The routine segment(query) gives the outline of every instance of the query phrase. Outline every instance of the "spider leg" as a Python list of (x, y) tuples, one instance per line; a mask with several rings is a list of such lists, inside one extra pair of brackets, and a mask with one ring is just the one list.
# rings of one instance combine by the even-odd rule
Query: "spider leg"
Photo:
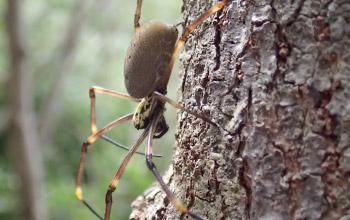
[(83, 197), (83, 193), (81, 185), (81, 182), (83, 174), (84, 166), (87, 155), (87, 150), (88, 146), (92, 144), (99, 138), (104, 134), (114, 128), (131, 120), (133, 116), (133, 114), (128, 114), (128, 115), (121, 117), (106, 125), (106, 126), (92, 134), (83, 142), (81, 150), (81, 156), (79, 164), (79, 166), (76, 178), (76, 185), (75, 189), (76, 197), (95, 214), (98, 218), (103, 220), (103, 218), (99, 215), (97, 213), (92, 207), (93, 206), (89, 205)]
[[(90, 100), (90, 123), (92, 134), (96, 133), (98, 129), (96, 125), (96, 121), (95, 104), (96, 94), (103, 94), (115, 97), (126, 100), (134, 101), (135, 102), (139, 102), (140, 100), (141, 99), (137, 99), (125, 94), (117, 92), (112, 90), (95, 86), (90, 88), (89, 92)], [(120, 148), (128, 150), (129, 149), (119, 143), (104, 135), (102, 135), (101, 138), (102, 139)], [(139, 152), (136, 153), (144, 155), (143, 153)], [(155, 156), (158, 157), (162, 157), (159, 155)]]
[(166, 70), (162, 84), (162, 88), (163, 87), (161, 91), (166, 91), (166, 89), (173, 67), (174, 63), (178, 53), (188, 38), (189, 34), (199, 25), (202, 23), (209, 17), (215, 13), (219, 11), (227, 4), (228, 0), (224, 0), (219, 2), (214, 5), (191, 24), (186, 27), (185, 28), (181, 36), (178, 41), (177, 41), (173, 50), (171, 58)]
[(147, 145), (146, 152), (146, 163), (148, 168), (153, 174), (160, 185), (162, 189), (165, 193), (167, 197), (175, 207), (177, 210), (183, 214), (187, 214), (193, 218), (199, 220), (203, 220), (202, 218), (188, 210), (188, 208), (179, 200), (178, 200), (170, 190), (162, 178), (157, 168), (152, 159), (153, 153), (153, 148), (152, 150), (154, 132), (157, 122), (158, 124), (159, 116), (156, 120), (152, 122), (150, 132), (149, 132)]
[(159, 100), (163, 101), (168, 103), (175, 108), (188, 113), (203, 120), (204, 121), (211, 124), (215, 126), (217, 126), (216, 124), (209, 119), (191, 110), (186, 108), (179, 103), (171, 99), (159, 92), (155, 91), (156, 92), (153, 92)]
[(90, 123), (92, 134), (95, 134), (97, 131), (98, 130), (96, 124), (95, 104), (96, 94), (103, 94), (115, 97), (126, 100), (134, 101), (135, 102), (139, 102), (140, 100), (141, 99), (137, 99), (125, 94), (117, 92), (112, 90), (99, 87), (95, 86), (94, 86), (89, 89), (90, 105)]
[(142, 0), (137, 0), (137, 4), (134, 17), (134, 26), (135, 32), (137, 31), (140, 26), (139, 22), (141, 14), (141, 12)]
[(123, 174), (128, 163), (133, 155), (144, 140), (146, 138), (149, 131), (149, 127), (145, 129), (145, 130), (138, 139), (136, 143), (130, 148), (122, 163), (119, 167), (115, 175), (112, 180), (106, 193), (105, 201), (106, 205), (105, 212), (105, 216), (104, 220), (110, 220), (110, 216), (112, 203), (112, 194), (115, 190), (118, 184), (120, 179)]
[[(102, 135), (100, 138), (111, 144), (116, 146), (124, 150), (130, 151), (129, 150), (129, 148), (128, 148), (122, 144), (112, 139), (105, 135)], [(142, 152), (135, 152), (135, 154), (144, 155), (146, 155)], [(162, 155), (159, 155), (155, 154), (154, 157), (162, 157)]]

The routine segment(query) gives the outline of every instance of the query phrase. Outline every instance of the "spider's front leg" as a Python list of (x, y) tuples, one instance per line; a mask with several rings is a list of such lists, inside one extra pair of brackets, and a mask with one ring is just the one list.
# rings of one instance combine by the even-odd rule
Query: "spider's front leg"
[[(88, 202), (84, 199), (81, 185), (81, 181), (83, 173), (85, 161), (87, 156), (87, 152), (88, 146), (92, 145), (97, 139), (101, 138), (105, 138), (104, 134), (114, 128), (131, 120), (134, 114), (129, 114), (114, 121), (110, 123), (101, 129), (99, 131), (96, 124), (96, 110), (95, 106), (96, 94), (102, 94), (122, 99), (137, 102), (141, 99), (136, 99), (128, 95), (121, 93), (108, 89), (103, 88), (94, 86), (90, 88), (89, 92), (90, 102), (90, 125), (92, 134), (90, 135), (82, 145), (81, 150), (81, 156), (78, 171), (76, 178), (76, 197), (92, 212), (100, 219), (104, 220), (103, 219)], [(121, 145), (116, 143), (112, 143), (119, 147), (124, 147)]]
[[(114, 91), (114, 90), (107, 89), (100, 87), (94, 86), (89, 89), (90, 105), (90, 125), (92, 134), (96, 133), (98, 129), (96, 123), (96, 108), (95, 106), (96, 94), (102, 94), (118, 98), (120, 99), (132, 101), (137, 103), (141, 101), (141, 99), (139, 99), (129, 96), (129, 95)], [(130, 150), (122, 144), (117, 142), (114, 140), (105, 135), (101, 135), (100, 139), (101, 138), (109, 143), (125, 150)], [(137, 154), (144, 155), (144, 153), (138, 152), (135, 153)], [(155, 155), (155, 157), (163, 157), (160, 155)]]
[(142, 0), (137, 0), (137, 4), (134, 17), (134, 26), (135, 32), (137, 31), (140, 26), (139, 22), (141, 14), (141, 12)]
[(102, 135), (111, 130), (119, 125), (123, 124), (131, 120), (133, 116), (133, 114), (129, 114), (127, 115), (122, 117), (110, 123), (101, 129), (97, 131), (88, 137), (83, 143), (81, 149), (81, 156), (79, 164), (79, 166), (76, 178), (76, 185), (75, 189), (76, 197), (90, 210), (100, 219), (104, 220), (103, 219), (88, 202), (84, 199), (81, 185), (85, 162), (86, 161), (88, 146), (92, 145), (96, 140), (102, 136)]
[(90, 125), (92, 133), (93, 134), (95, 134), (97, 131), (98, 130), (96, 124), (96, 117), (95, 104), (96, 94), (102, 94), (118, 98), (135, 102), (140, 102), (141, 100), (119, 92), (117, 92), (113, 90), (103, 88), (95, 86), (94, 86), (89, 89), (90, 104)]

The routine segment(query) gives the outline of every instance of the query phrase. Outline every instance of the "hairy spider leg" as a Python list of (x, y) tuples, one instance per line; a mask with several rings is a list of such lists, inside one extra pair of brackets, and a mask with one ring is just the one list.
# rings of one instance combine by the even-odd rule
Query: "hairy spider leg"
[(140, 25), (139, 22), (141, 14), (141, 12), (142, 0), (137, 0), (137, 4), (134, 16), (134, 26), (135, 32), (139, 29)]
[(188, 113), (203, 120), (204, 121), (211, 124), (215, 126), (217, 126), (216, 124), (209, 119), (191, 110), (184, 107), (184, 106), (177, 102), (171, 99), (159, 92), (155, 91), (154, 94), (160, 101), (169, 103), (169, 104), (175, 108)]
[[(103, 88), (95, 86), (94, 86), (89, 89), (90, 104), (90, 123), (92, 134), (96, 133), (98, 129), (96, 123), (96, 110), (95, 112), (96, 106), (95, 102), (96, 98), (96, 94), (102, 94), (126, 100), (132, 101), (137, 103), (141, 101), (141, 99), (138, 99), (123, 93), (117, 92), (113, 90)], [(102, 135), (100, 138), (116, 146), (125, 150), (129, 150), (128, 148), (105, 135)], [(144, 155), (144, 153), (142, 152), (135, 152), (138, 154)], [(155, 155), (155, 157), (163, 157), (160, 155)]]
[(88, 146), (92, 144), (99, 138), (104, 134), (114, 128), (131, 120), (133, 116), (133, 114), (132, 113), (125, 116), (119, 118), (113, 121), (93, 134), (90, 135), (83, 143), (81, 149), (81, 156), (80, 160), (77, 174), (76, 179), (76, 184), (75, 191), (76, 197), (86, 205), (88, 209), (90, 209), (98, 218), (103, 219), (101, 216), (96, 213), (96, 212), (92, 207), (83, 197), (83, 193), (81, 185), (82, 185), (81, 182), (83, 174), (84, 166), (86, 160), (87, 154), (87, 150)]
[(176, 198), (164, 181), (152, 159), (153, 155), (153, 138), (155, 129), (158, 122), (163, 112), (162, 113), (161, 111), (156, 120), (154, 120), (151, 124), (150, 133), (149, 131), (147, 146), (145, 151), (146, 157), (145, 156), (147, 166), (148, 168), (152, 173), (153, 174), (160, 185), (162, 189), (165, 193), (167, 197), (177, 210), (183, 214), (187, 214), (193, 218), (199, 220), (203, 220), (202, 218), (188, 210), (188, 209), (181, 201)]
[(149, 126), (148, 126), (141, 135), (138, 139), (136, 143), (130, 148), (122, 163), (119, 167), (110, 184), (108, 189), (106, 193), (105, 201), (106, 205), (105, 210), (105, 216), (104, 220), (110, 220), (110, 216), (112, 203), (112, 194), (115, 190), (118, 185), (119, 181), (123, 174), (128, 163), (133, 155), (137, 150), (138, 148), (147, 136), (149, 132)]
[(166, 70), (165, 74), (163, 79), (162, 86), (159, 91), (166, 91), (167, 85), (171, 75), (174, 63), (178, 53), (181, 49), (188, 38), (190, 33), (199, 25), (201, 24), (212, 15), (217, 12), (221, 10), (227, 3), (228, 0), (224, 0), (219, 2), (214, 5), (191, 24), (186, 27), (185, 28), (181, 36), (178, 41), (177, 41), (173, 50), (171, 58)]

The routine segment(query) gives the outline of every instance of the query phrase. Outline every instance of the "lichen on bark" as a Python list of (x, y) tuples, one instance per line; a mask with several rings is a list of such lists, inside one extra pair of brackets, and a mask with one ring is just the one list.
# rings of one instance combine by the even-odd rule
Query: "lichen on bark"
[[(179, 113), (176, 149), (173, 158), (173, 163), (167, 174), (167, 182), (176, 196), (187, 204), (192, 211), (208, 219), (350, 219), (350, 101), (350, 2), (345, 0), (321, 1), (308, 0), (290, 1), (273, 0), (269, 1), (238, 1), (230, 1), (223, 11), (209, 19), (193, 33), (180, 57), (182, 64), (180, 94), (180, 101), (187, 107), (210, 117), (219, 127), (212, 126), (186, 113)], [(156, 184), (135, 202), (131, 219), (178, 219), (182, 217), (167, 200)], [(214, 1), (204, 1), (184, 0), (184, 22), (188, 24), (212, 5)]]

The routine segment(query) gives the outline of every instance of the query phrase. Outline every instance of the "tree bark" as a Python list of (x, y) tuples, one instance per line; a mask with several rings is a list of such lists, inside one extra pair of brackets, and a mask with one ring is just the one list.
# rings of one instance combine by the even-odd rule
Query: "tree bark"
[[(185, 202), (192, 211), (207, 219), (350, 219), (350, 47), (350, 1), (342, 0), (254, 1), (234, 0), (221, 12), (209, 19), (195, 31), (187, 42), (181, 57), (182, 67), (181, 102), (188, 108), (193, 109), (211, 118), (219, 127), (210, 126), (199, 119), (185, 113), (179, 113), (179, 124), (176, 136), (177, 142), (172, 164), (166, 175), (167, 183), (178, 198)], [(183, 217), (165, 198), (157, 184), (134, 202), (130, 219), (178, 219)], [(212, 5), (214, 1), (184, 0), (184, 19), (187, 25)]]
[(21, 190), (22, 202), (17, 209), (21, 214), (22, 219), (33, 220), (44, 220), (48, 219), (47, 210), (44, 193), (44, 173), (42, 157), (33, 104), (32, 76), (27, 65), (26, 55), (24, 27), (22, 9), (23, 1), (13, 0), (7, 0), (8, 7), (7, 22), (9, 43), (10, 61), (10, 74), (8, 94), (11, 105), (11, 126), (10, 133), (10, 149), (14, 151), (14, 163), (19, 174), (21, 182)]

